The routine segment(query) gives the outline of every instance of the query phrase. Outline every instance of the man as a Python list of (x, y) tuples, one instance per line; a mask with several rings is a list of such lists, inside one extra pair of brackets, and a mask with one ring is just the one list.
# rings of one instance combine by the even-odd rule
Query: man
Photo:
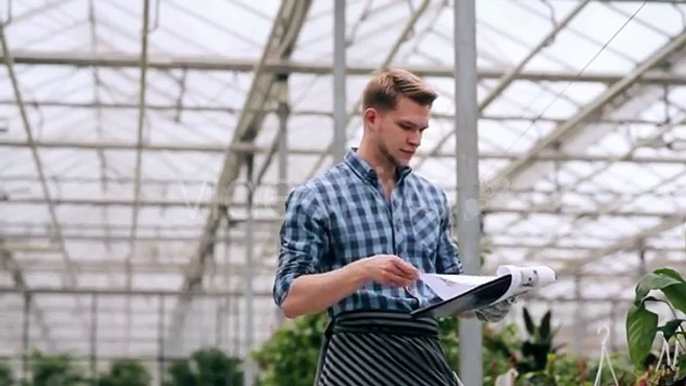
[[(428, 128), (431, 109), (437, 95), (423, 80), (405, 70), (389, 70), (381, 72), (371, 79), (363, 93), (363, 113), (364, 133), (359, 147), (351, 149), (341, 163), (293, 190), (287, 199), (285, 219), (280, 232), (281, 242), (274, 291), (275, 301), (289, 319), (326, 310), (332, 319), (328, 327), (317, 373), (316, 385), (457, 385), (456, 377), (445, 359), (438, 337), (438, 325), (431, 317), (410, 317), (409, 311), (425, 306), (436, 296), (418, 278), (420, 272), (458, 274), (462, 272), (457, 246), (450, 236), (450, 210), (445, 192), (413, 172), (409, 164), (420, 145), (423, 132)], [(481, 320), (492, 321), (501, 319), (509, 311), (509, 301), (476, 313)]]

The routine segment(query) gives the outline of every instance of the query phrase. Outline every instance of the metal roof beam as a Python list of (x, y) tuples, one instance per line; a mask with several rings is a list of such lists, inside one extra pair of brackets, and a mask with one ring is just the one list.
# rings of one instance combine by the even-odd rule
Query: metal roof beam
[[(245, 99), (243, 110), (238, 119), (230, 145), (254, 141), (261, 129), (265, 114), (253, 112), (263, 110), (273, 91), (273, 87), (278, 78), (276, 73), (265, 71), (265, 63), (271, 59), (284, 60), (289, 58), (294, 48), (311, 6), (311, 0), (293, 1), (282, 1), (260, 60), (250, 71), (254, 73), (253, 81)], [(220, 225), (220, 218), (218, 214), (222, 211), (225, 204), (220, 205), (219, 200), (215, 199), (200, 237), (197, 251), (192, 255), (182, 287), (183, 291), (192, 291), (200, 287), (207, 256), (214, 244), (213, 240)], [(251, 161), (252, 155), (241, 154), (227, 150), (213, 197), (221, 199), (233, 196), (234, 182), (238, 177), (243, 163)], [(182, 297), (173, 313), (170, 329), (171, 336), (177, 337), (183, 323), (190, 299)]]
[(663, 221), (656, 225), (643, 230), (634, 235), (621, 239), (611, 245), (589, 255), (581, 259), (572, 260), (568, 263), (566, 268), (559, 273), (565, 273), (576, 272), (583, 268), (586, 264), (597, 262), (605, 257), (621, 251), (638, 249), (639, 243), (643, 240), (652, 237), (686, 223), (686, 215), (673, 215), (663, 219)]
[[(608, 187), (586, 188), (581, 190), (571, 189), (564, 192), (549, 188), (513, 188), (508, 190), (508, 195), (517, 199), (528, 199), (527, 195), (546, 195), (556, 199), (560, 199), (561, 194), (569, 195), (575, 197), (586, 197), (595, 200), (612, 197), (622, 200), (634, 198), (678, 199), (686, 197), (686, 191), (682, 192), (678, 190), (680, 183), (673, 181), (663, 181), (662, 184), (673, 183), (675, 188), (672, 192), (667, 190), (655, 191), (622, 191)], [(177, 187), (181, 186), (192, 187), (214, 187), (214, 183), (198, 178), (151, 178), (143, 181), (146, 186), (165, 187)], [(49, 175), (47, 176), (53, 184), (81, 184), (86, 185), (100, 183), (99, 179), (94, 177), (68, 176)], [(37, 183), (38, 178), (30, 175), (16, 175), (12, 174), (0, 178), (1, 182), (20, 182)], [(108, 183), (124, 185), (133, 183), (133, 177), (127, 176), (108, 177)], [(272, 183), (262, 183), (260, 187), (278, 188), (280, 184)], [(455, 187), (444, 186), (450, 193)], [(161, 224), (160, 229), (168, 227)], [(0, 201), (2, 203), (3, 197)]]
[[(143, 10), (141, 36), (141, 48), (139, 64), (140, 80), (139, 86), (137, 131), (136, 156), (134, 175), (134, 203), (132, 213), (130, 235), (131, 239), (129, 248), (131, 249), (125, 260), (125, 264), (127, 276), (127, 287), (132, 286), (131, 269), (131, 257), (135, 252), (135, 236), (137, 231), (140, 195), (141, 195), (142, 151), (144, 130), (146, 111), (147, 71), (149, 25), (149, 0), (144, 0), (143, 5)], [(126, 330), (130, 335), (130, 327)]]
[[(526, 66), (536, 55), (553, 41), (556, 35), (570, 23), (588, 4), (589, 0), (583, 0), (572, 9), (551, 31), (541, 39), (537, 46), (532, 49), (527, 56), (522, 59), (515, 67), (510, 70), (500, 79), (498, 83), (483, 99), (478, 102), (478, 112), (480, 114), (490, 106), (516, 79)], [(428, 156), (420, 157), (419, 165), (429, 157), (437, 153), (446, 141), (455, 135), (455, 131), (451, 130), (446, 133), (428, 153)]]
[[(558, 208), (552, 205), (548, 207), (542, 206), (535, 208), (519, 208), (491, 205), (487, 205), (483, 207), (484, 214), (515, 214), (519, 215), (544, 214), (562, 216), (595, 218), (600, 217), (637, 217), (660, 218), (670, 218), (674, 216), (674, 211), (634, 210), (616, 210), (606, 213), (602, 213), (597, 209)], [(221, 200), (217, 202), (205, 199), (199, 200), (155, 199), (142, 199), (136, 202), (130, 199), (102, 198), (72, 198), (62, 197), (52, 200), (54, 205), (92, 206), (100, 207), (105, 206), (133, 206), (167, 208), (174, 207), (211, 208), (217, 205), (224, 205)], [(9, 204), (34, 205), (43, 205), (47, 203), (44, 198), (36, 197), (20, 197), (9, 199), (0, 203)], [(270, 200), (264, 203), (256, 202), (254, 209), (273, 210), (282, 203), (274, 203)], [(242, 202), (233, 202), (230, 208), (247, 209), (247, 204)], [(278, 217), (266, 217), (263, 219), (272, 218), (278, 221)], [(259, 221), (259, 216), (254, 220)]]
[[(260, 130), (264, 115), (250, 111), (262, 110), (271, 92), (276, 79), (275, 75), (264, 71), (264, 63), (269, 59), (274, 58), (283, 59), (289, 57), (308, 13), (312, 1), (284, 1), (276, 17), (272, 31), (266, 44), (260, 63), (255, 68), (254, 80), (245, 100), (243, 112), (239, 118), (229, 149), (239, 143), (251, 142)], [(184, 288), (188, 289), (200, 282), (205, 256), (219, 225), (219, 200), (213, 200), (213, 207), (205, 225), (198, 250), (193, 257), (188, 276), (184, 283)], [(219, 198), (232, 197), (234, 186), (233, 182), (238, 178), (242, 164), (245, 160), (241, 155), (232, 151), (227, 151), (214, 196)]]
[[(61, 234), (60, 224), (48, 185), (46, 180), (43, 166), (37, 148), (33, 143), (34, 139), (30, 121), (27, 114), (19, 84), (15, 71), (13, 58), (7, 40), (5, 32), (5, 26), (0, 22), (0, 44), (3, 54), (3, 60), (7, 68), (14, 95), (21, 117), (22, 123), (30, 145), (30, 149), (41, 184), (42, 191), (44, 199), (47, 204), (52, 226), (66, 269), (63, 285), (74, 287), (76, 283), (75, 273), (71, 265), (72, 261), (65, 244), (64, 239)], [(14, 276), (15, 284), (19, 287), (27, 287), (19, 268), (15, 266), (15, 272)], [(86, 316), (85, 308), (78, 298), (76, 312), (82, 317)], [(81, 318), (82, 326), (87, 332), (88, 324)], [(40, 312), (34, 302), (34, 306), (30, 308), (40, 315)], [(31, 299), (27, 298), (28, 306), (30, 306)]]
[[(129, 240), (128, 236), (112, 234), (84, 234), (83, 228), (76, 228), (69, 232), (65, 232), (64, 237), (71, 241), (85, 241), (100, 242), (123, 243)], [(137, 236), (136, 241), (141, 242), (188, 242), (197, 240), (197, 235), (189, 234), (171, 234), (165, 234), (149, 235)], [(26, 231), (20, 232), (11, 232), (3, 231), (6, 238), (17, 241), (22, 240), (51, 241), (51, 235), (47, 233)], [(227, 237), (219, 236), (215, 239), (216, 243), (227, 243), (230, 245), (234, 245), (245, 242), (246, 236), (233, 236)], [(27, 245), (23, 246), (24, 252), (31, 252), (27, 249), (34, 249), (38, 252), (52, 251), (53, 250), (49, 245), (36, 243), (36, 246)], [(4, 247), (0, 244), (0, 252), (4, 249), (16, 248), (16, 245), (10, 244)], [(266, 237), (259, 237), (256, 241), (265, 242), (270, 239)], [(269, 225), (275, 223), (277, 219), (268, 220)], [(263, 231), (260, 235), (269, 236), (272, 234)], [(89, 230), (100, 229), (105, 230), (98, 227), (91, 226)], [(121, 261), (117, 269), (121, 269)]]
[[(3, 239), (0, 239), (0, 268), (10, 273), (14, 281), (15, 289), (20, 290), (24, 290), (28, 288), (24, 276), (24, 272), (13, 257), (11, 252), (4, 249), (5, 244)], [(54, 350), (56, 346), (53, 337), (51, 336), (50, 329), (45, 321), (44, 310), (38, 307), (32, 297), (23, 297), (24, 302), (29, 302), (30, 311), (34, 314), (35, 320), (41, 333), (43, 339), (47, 346)], [(22, 305), (21, 311), (23, 311), (25, 305)]]
[[(140, 66), (140, 56), (121, 53), (114, 54), (94, 53), (49, 53), (33, 51), (17, 51), (14, 56), (16, 64), (86, 67), (92, 66), (122, 68)], [(258, 67), (258, 63), (249, 60), (229, 59), (221, 57), (201, 57), (191, 58), (185, 57), (161, 56), (149, 56), (147, 68), (160, 70), (183, 69), (201, 71), (223, 71), (252, 73)], [(515, 80), (563, 82), (617, 83), (625, 77), (621, 73), (601, 72), (581, 74), (574, 72), (521, 71), (516, 75)], [(300, 62), (273, 58), (268, 58), (261, 67), (261, 73), (283, 74), (333, 75), (333, 66), (329, 63)], [(681, 75), (656, 70), (645, 72), (637, 81), (641, 83), (652, 84), (686, 85), (686, 79)], [(424, 77), (450, 78), (454, 77), (453, 67), (408, 65), (402, 67)], [(378, 67), (353, 63), (349, 63), (346, 69), (347, 76), (368, 76), (379, 69)], [(480, 69), (477, 74), (480, 80), (498, 80), (508, 75), (511, 70)]]
[(74, 286), (76, 282), (74, 272), (70, 269), (71, 259), (61, 236), (61, 232), (60, 225), (52, 198), (45, 176), (44, 168), (34, 141), (34, 136), (30, 121), (27, 114), (22, 95), (14, 69), (14, 62), (6, 38), (4, 25), (0, 24), (0, 41), (3, 53), (3, 59), (8, 71), (14, 93), (16, 103), (20, 113), (25, 133), (28, 139), (26, 143), (30, 149), (40, 181), (45, 203), (47, 203), (52, 226), (60, 248), (62, 252), (65, 265), (67, 269), (66, 285)]
[(500, 171), (487, 182), (484, 186), (496, 186), (496, 181), (509, 181), (509, 185), (515, 185), (515, 180), (525, 171), (533, 165), (535, 156), (568, 138), (583, 129), (589, 121), (594, 121), (605, 113), (604, 108), (622, 95), (633, 85), (641, 81), (651, 69), (667, 60), (686, 44), (686, 30), (660, 49), (646, 61), (639, 66), (633, 71), (614, 84), (595, 100), (587, 105), (574, 116), (559, 126), (549, 134), (535, 143), (531, 149), (522, 157), (516, 160)]
[[(155, 262), (151, 260), (141, 261), (140, 259), (132, 264), (132, 271), (134, 275), (179, 275), (185, 273), (186, 265), (184, 262)], [(76, 263), (81, 273), (85, 275), (91, 274), (96, 275), (100, 274), (107, 275), (117, 272), (121, 272), (121, 259), (108, 259), (89, 262), (82, 262)], [(22, 258), (22, 266), (26, 272), (48, 273), (58, 271), (62, 269), (61, 265), (41, 258)], [(245, 264), (239, 264), (233, 263), (227, 264), (216, 264), (213, 268), (219, 272), (228, 268), (232, 270), (232, 274), (241, 275), (245, 272)], [(263, 274), (272, 274), (275, 268), (256, 264), (254, 273), (258, 275)]]
[[(138, 109), (138, 104), (115, 102), (66, 102), (54, 100), (24, 100), (25, 105), (44, 108), (49, 107), (83, 109), (106, 109), (117, 110)], [(213, 112), (233, 114), (238, 114), (243, 111), (237, 107), (202, 105), (185, 105), (155, 104), (146, 103), (146, 109), (157, 111), (177, 111), (180, 107), (183, 112)], [(565, 119), (533, 116), (528, 117), (522, 116), (495, 114), (480, 115), (479, 120), (488, 121), (532, 122), (560, 124), (566, 121)], [(665, 123), (661, 121), (636, 118), (634, 119), (599, 119), (596, 123), (605, 124), (628, 125), (635, 124), (657, 125)], [(317, 110), (294, 110), (289, 112), (289, 116), (312, 116), (332, 118), (333, 113), (329, 111)], [(451, 121), (456, 118), (453, 114), (434, 112), (431, 118), (435, 120), (447, 120)], [(265, 108), (254, 112), (268, 114), (277, 114), (279, 110), (265, 106)], [(17, 103), (13, 100), (0, 100), (0, 105), (9, 105), (13, 106)]]
[[(47, 140), (35, 141), (31, 144), (21, 140), (6, 139), (8, 140), (0, 140), (0, 147), (21, 148), (33, 146), (43, 148), (97, 150), (136, 150), (172, 152), (182, 152), (225, 153), (227, 149), (225, 145), (195, 144), (178, 144), (174, 143), (162, 144), (138, 144), (130, 142), (110, 142)], [(533, 161), (605, 162), (658, 163), (677, 164), (686, 163), (686, 156), (645, 156), (629, 154), (623, 155), (596, 155), (567, 153), (559, 152), (560, 153), (537, 154), (530, 157)], [(271, 146), (262, 146), (249, 142), (232, 144), (228, 147), (232, 152), (248, 154), (267, 154), (271, 152)], [(483, 160), (516, 160), (528, 155), (523, 153), (482, 152), (479, 158)], [(321, 156), (327, 154), (324, 150), (288, 147), (288, 155)], [(454, 151), (443, 150), (433, 154), (431, 158), (455, 158)], [(429, 151), (420, 149), (416, 154), (420, 156), (429, 156)]]
[[(542, 251), (560, 250), (565, 251), (578, 251), (584, 253), (595, 253), (604, 249), (603, 247), (582, 245), (563, 245), (557, 244), (545, 245), (521, 242), (492, 242), (487, 239), (484, 243), (484, 247), (491, 249), (520, 249)], [(129, 239), (125, 236), (98, 234), (83, 234), (84, 227), (75, 227), (69, 232), (65, 232), (65, 239), (76, 241), (95, 242), (101, 242), (106, 241), (114, 243), (119, 242), (125, 242)], [(35, 249), (47, 249), (46, 244), (38, 244), (37, 241), (48, 241), (52, 238), (49, 233), (27, 231), (17, 232), (10, 232), (3, 230), (3, 234), (8, 238), (16, 241), (25, 240), (32, 240), (36, 242)], [(186, 242), (197, 240), (197, 236), (186, 234), (170, 234), (165, 234), (138, 236), (137, 241), (142, 242)], [(665, 253), (679, 253), (685, 251), (681, 245), (672, 247), (647, 245), (642, 247), (646, 252)], [(231, 237), (219, 236), (215, 239), (216, 243), (226, 243), (234, 245), (245, 241), (245, 236), (232, 236)], [(271, 233), (264, 231), (256, 241), (265, 243), (269, 239), (262, 236), (269, 237)], [(528, 236), (516, 233), (512, 234), (503, 234), (499, 236), (510, 238), (524, 237)], [(560, 257), (555, 260), (573, 260), (577, 257)], [(268, 223), (277, 223), (281, 219), (272, 219)], [(603, 239), (593, 238), (591, 240), (598, 240), (607, 241)], [(14, 245), (8, 244), (8, 250)], [(90, 230), (97, 229), (91, 225)], [(4, 249), (1, 245), (0, 252)], [(579, 258), (584, 257), (580, 254)], [(31, 248), (30, 244), (27, 248)]]

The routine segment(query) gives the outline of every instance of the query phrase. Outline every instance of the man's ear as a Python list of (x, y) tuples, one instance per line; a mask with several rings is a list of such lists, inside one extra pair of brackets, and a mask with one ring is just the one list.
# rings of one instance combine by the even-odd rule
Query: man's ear
[(373, 131), (375, 131), (378, 126), (380, 118), (379, 112), (375, 109), (370, 107), (370, 108), (365, 109), (363, 113), (363, 118), (365, 125)]

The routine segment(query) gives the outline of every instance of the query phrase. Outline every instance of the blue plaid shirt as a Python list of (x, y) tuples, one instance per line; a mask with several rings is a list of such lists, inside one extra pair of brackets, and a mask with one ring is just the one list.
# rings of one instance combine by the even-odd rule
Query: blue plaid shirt
[[(372, 168), (353, 149), (346, 154), (344, 161), (293, 190), (287, 198), (285, 218), (280, 231), (280, 246), (278, 266), (273, 291), (275, 303), (280, 306), (285, 298), (294, 279), (301, 275), (321, 273), (340, 268), (356, 260), (378, 254), (391, 254), (401, 257), (423, 272), (434, 273), (462, 273), (462, 264), (458, 255), (458, 245), (450, 236), (450, 211), (445, 192), (407, 167), (399, 171), (390, 202), (384, 198), (382, 183)], [(342, 311), (362, 309), (387, 310), (410, 310), (427, 305), (436, 295), (420, 281), (410, 294), (405, 288), (383, 286), (373, 281), (332, 306), (328, 311), (332, 317)]]

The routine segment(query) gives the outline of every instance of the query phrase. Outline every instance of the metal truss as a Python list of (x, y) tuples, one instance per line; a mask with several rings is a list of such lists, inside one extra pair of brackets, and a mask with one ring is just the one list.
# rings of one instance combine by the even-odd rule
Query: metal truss
[[(360, 63), (342, 63), (340, 56), (299, 58), (292, 55), (304, 25), (333, 11), (310, 14), (313, 1), (281, 1), (259, 59), (236, 59), (213, 53), (190, 57), (163, 48), (152, 33), (158, 28), (148, 0), (141, 14), (123, 6), (88, 0), (88, 12), (72, 26), (84, 26), (84, 50), (42, 51), (29, 46), (10, 50), (1, 26), (2, 56), (13, 92), (0, 96), (0, 113), (16, 106), (23, 136), (1, 134), (0, 151), (34, 161), (37, 175), (7, 160), (0, 169), (0, 208), (47, 208), (48, 218), (0, 220), (0, 266), (15, 288), (0, 288), (0, 292), (31, 297), (36, 295), (161, 296), (176, 301), (159, 326), (145, 324), (147, 333), (156, 329), (169, 336), (161, 355), (181, 354), (188, 345), (183, 340), (193, 322), (197, 296), (208, 296), (220, 304), (216, 307), (249, 324), (274, 317), (265, 283), (273, 276), (275, 239), (282, 203), (261, 202), (255, 196), (235, 196), (235, 182), (245, 180), (283, 198), (286, 184), (268, 182), (266, 176), (279, 163), (278, 177), (284, 179), (286, 164), (316, 158), (304, 173), (311, 176), (343, 149), (341, 143), (352, 134), (352, 118), (360, 113), (360, 101), (334, 97), (334, 106), (290, 106), (291, 95), (306, 93), (296, 81), (336, 82), (335, 92), (341, 90), (342, 73), (355, 85), (381, 67), (398, 65), (445, 86), (455, 75), (454, 68), (422, 48), (441, 43), (453, 44), (451, 37), (434, 29), (449, 2), (422, 1), (371, 6), (347, 27), (357, 30), (366, 18), (410, 5), (410, 10), (376, 59)], [(686, 31), (680, 33), (631, 71), (578, 72), (562, 59), (551, 57), (547, 49), (559, 35), (568, 32), (590, 44), (605, 43), (573, 27), (597, 2), (585, 0), (573, 4), (533, 41), (520, 38), (506, 40), (526, 50), (515, 61), (477, 70), (484, 93), (479, 105), (479, 122), (514, 133), (523, 125), (556, 127), (551, 133), (541, 135), (529, 149), (480, 151), (480, 167), (507, 165), (482, 185), (485, 223), (493, 219), (502, 231), (484, 235), (481, 245), (493, 253), (491, 264), (518, 260), (555, 265), (563, 277), (579, 277), (595, 286), (607, 279), (609, 255), (631, 259), (635, 251), (650, 254), (650, 265), (682, 267), (683, 241), (669, 232), (686, 222), (686, 217), (669, 206), (645, 208), (629, 204), (636, 200), (683, 203), (686, 172), (662, 175), (686, 163), (686, 152), (675, 150), (642, 151), (668, 133), (680, 133), (686, 125), (678, 91), (686, 85), (684, 52)], [(570, 116), (539, 113), (507, 95), (524, 84), (553, 95), (559, 83), (590, 83), (605, 90), (589, 104), (562, 93), (556, 97), (579, 111)], [(50, 320), (54, 312), (74, 312), (57, 304), (28, 304), (43, 341), (57, 349), (72, 338), (59, 336), (52, 331), (88, 331), (87, 305), (78, 304), (79, 324)], [(228, 115), (238, 123), (219, 134), (231, 136), (229, 141), (176, 141), (174, 127), (183, 125), (182, 118)], [(199, 176), (146, 176), (147, 165), (163, 161), (170, 152), (179, 164), (201, 155), (221, 163), (218, 176), (210, 183)], [(285, 145), (286, 129), (292, 117), (322, 121), (321, 129), (334, 131), (332, 143)], [(618, 166), (651, 170), (658, 183), (628, 191), (595, 180)], [(30, 110), (39, 115), (47, 111), (72, 126), (89, 125), (94, 129), (91, 137), (40, 136)], [(565, 296), (530, 296), (526, 300), (538, 304), (563, 304), (570, 309), (581, 302), (596, 305), (629, 300), (619, 291), (596, 298), (573, 293)], [(433, 172), (436, 165), (453, 165), (456, 153), (441, 146), (455, 134), (451, 129), (433, 147), (419, 150), (417, 167)], [(639, 140), (627, 140), (628, 148), (600, 154), (587, 147), (605, 136), (633, 128), (651, 133)], [(235, 75), (240, 105), (229, 104), (192, 83), (191, 79), (224, 81)], [(183, 224), (145, 223), (143, 212), (178, 212), (191, 204), (204, 218)], [(595, 235), (582, 229), (585, 224), (614, 224), (633, 220), (644, 225), (639, 232), (618, 237)], [(132, 281), (149, 274), (184, 280), (180, 288), (150, 291), (136, 289)], [(70, 174), (68, 164), (58, 171), (46, 159), (60, 157), (95, 160), (88, 174)], [(164, 188), (178, 183), (213, 192), (199, 200), (167, 198)], [(98, 309), (129, 316), (125, 326), (131, 328), (131, 315), (157, 315), (160, 310), (140, 309), (128, 301), (124, 306), (101, 304)], [(95, 11), (110, 7), (144, 25), (136, 33)], [(22, 23), (70, 2), (52, 1), (13, 16), (12, 23)], [(68, 95), (47, 95), (41, 92), (64, 81), (70, 73), (87, 79), (88, 85), (75, 83)], [(64, 272), (63, 288), (35, 288), (30, 274), (45, 275)], [(612, 277), (627, 285), (648, 268), (632, 263), (623, 268), (613, 268)], [(106, 249), (102, 259), (72, 261), (71, 245)], [(337, 32), (333, 40), (349, 54), (365, 44), (364, 38)], [(194, 245), (192, 254), (162, 251), (163, 262), (145, 248), (151, 245), (182, 245)], [(78, 288), (78, 280), (104, 276), (114, 280), (109, 289)], [(555, 219), (570, 231), (533, 231), (535, 218)], [(59, 75), (34, 84), (21, 72), (45, 67)], [(239, 332), (236, 326), (233, 343), (250, 347), (260, 327)], [(162, 137), (147, 140), (146, 125), (151, 117), (175, 126), (154, 132)], [(140, 45), (140, 51), (117, 52), (115, 41), (104, 40), (106, 29), (128, 44)], [(99, 214), (95, 223), (58, 216), (62, 210)], [(111, 154), (132, 154), (131, 173), (121, 171)], [(261, 308), (238, 315), (238, 301), (257, 300)], [(452, 126), (457, 116), (438, 111), (432, 118), (441, 125)], [(543, 56), (561, 69), (542, 71), (531, 65)], [(186, 44), (194, 42), (161, 24), (158, 31)], [(606, 51), (631, 64), (634, 57), (611, 45)], [(644, 112), (664, 103), (665, 119), (654, 119)], [(228, 261), (232, 248), (247, 255), (246, 263)], [(498, 55), (483, 49), (478, 58), (497, 65)], [(108, 122), (108, 114), (135, 117), (131, 122)], [(193, 22), (215, 23), (194, 11), (187, 12)], [(634, 21), (663, 36), (665, 31), (639, 18)], [(84, 120), (71, 123), (67, 117), (72, 110), (82, 113)], [(161, 339), (149, 334), (134, 339), (149, 344)], [(612, 317), (604, 314), (584, 321), (587, 326)], [(13, 304), (6, 311), (19, 316), (25, 306)], [(495, 111), (500, 104), (512, 103), (512, 112)], [(127, 88), (106, 79), (111, 71)], [(457, 186), (444, 186), (449, 197), (455, 197)], [(630, 16), (607, 0), (607, 9)], [(663, 1), (685, 15), (677, 1)], [(116, 345), (116, 339), (107, 335), (101, 342)], [(113, 195), (115, 191), (134, 192), (124, 198)], [(225, 26), (217, 27), (223, 35), (235, 32)], [(123, 212), (131, 222), (115, 223)], [(156, 83), (158, 78), (170, 82), (170, 88)], [(443, 100), (454, 98), (442, 89)], [(27, 186), (30, 193), (13, 193)], [(564, 288), (575, 286), (565, 278)], [(366, 34), (379, 34), (373, 26)], [(226, 122), (215, 121), (213, 130)], [(494, 33), (503, 39), (504, 29)]]
[[(36, 147), (33, 143), (33, 134), (30, 122), (28, 118), (15, 72), (11, 51), (7, 41), (4, 23), (0, 23), (0, 41), (3, 53), (3, 61), (7, 68), (24, 129), (30, 145), (31, 152), (41, 184), (42, 192), (48, 207), (51, 221), (52, 230), (55, 234), (59, 249), (63, 257), (63, 262), (66, 269), (66, 276), (64, 280), (66, 285), (73, 287), (76, 281), (75, 273), (72, 266), (72, 260), (65, 245), (55, 207), (45, 176), (42, 163)], [(54, 347), (55, 343), (51, 337), (43, 313), (30, 297), (25, 297), (25, 305), (35, 316), (42, 334), (47, 344)], [(27, 286), (26, 280), (21, 268), (12, 257), (10, 253), (4, 252), (4, 263), (11, 272), (17, 289), (25, 290)], [(85, 316), (80, 300), (77, 312), (81, 317)], [(82, 325), (87, 328), (87, 322)], [(25, 351), (29, 347), (24, 347)]]
[[(303, 74), (312, 75), (331, 75), (334, 67), (330, 64), (296, 62), (275, 58), (268, 58), (261, 64), (245, 60), (230, 60), (218, 57), (213, 57), (191, 59), (183, 57), (158, 57), (150, 56), (147, 63), (148, 69), (165, 70), (183, 69), (197, 71), (223, 71), (252, 73), (258, 65), (265, 74), (280, 75)], [(84, 67), (95, 66), (103, 68), (138, 68), (140, 64), (140, 56), (122, 54), (64, 53), (54, 54), (50, 53), (17, 51), (14, 57), (16, 64)], [(581, 74), (570, 72), (519, 71), (513, 80), (560, 82), (584, 82), (614, 84), (622, 79), (624, 75), (617, 73), (605, 73)], [(682, 76), (655, 70), (643, 75), (638, 81), (645, 84), (670, 85), (686, 85), (686, 81)], [(424, 77), (437, 78), (451, 78), (455, 75), (451, 67), (403, 65), (404, 68)], [(346, 68), (346, 75), (367, 77), (380, 67), (350, 64)], [(478, 74), (479, 80), (498, 80), (513, 76), (506, 70), (479, 70)]]
[[(261, 128), (266, 114), (255, 111), (262, 111), (270, 97), (277, 78), (276, 74), (263, 71), (266, 61), (272, 59), (285, 60), (291, 55), (301, 29), (309, 12), (311, 1), (283, 1), (278, 12), (271, 32), (264, 49), (260, 63), (251, 69), (254, 73), (254, 79), (246, 98), (244, 107), (233, 132), (231, 144), (253, 141)], [(207, 258), (214, 246), (214, 238), (222, 220), (219, 214), (225, 211), (225, 207), (219, 205), (219, 200), (214, 200), (213, 206), (207, 219), (196, 254), (192, 257), (184, 279), (183, 290), (192, 291), (200, 287)], [(231, 197), (235, 187), (233, 183), (238, 177), (244, 162), (250, 169), (253, 162), (252, 156), (229, 151), (225, 157), (214, 197), (221, 198)], [(170, 328), (171, 336), (177, 336), (183, 322), (189, 302), (187, 298), (182, 297), (175, 311)], [(250, 267), (246, 273), (246, 280), (252, 280)], [(252, 378), (252, 371), (246, 371), (247, 380)], [(248, 328), (252, 328), (252, 320), (246, 320)], [(252, 312), (248, 311), (248, 318), (252, 318)]]
[[(143, 144), (118, 142), (44, 141), (33, 141), (32, 145), (20, 140), (0, 140), (0, 147), (8, 147), (23, 148), (33, 146), (40, 148), (69, 149), (98, 150), (142, 150), (150, 152), (194, 152), (222, 154), (226, 152), (227, 147), (222, 145), (204, 145), (170, 143), (166, 144)], [(590, 162), (612, 163), (619, 162), (667, 164), (680, 164), (686, 162), (686, 157), (670, 155), (660, 156), (644, 156), (631, 154), (623, 155), (593, 155), (582, 153), (559, 152), (555, 153), (545, 153), (532, 155), (516, 153), (508, 153), (483, 151), (478, 158), (482, 160), (517, 160), (527, 156), (533, 161)], [(252, 142), (231, 144), (228, 148), (233, 153), (241, 153), (246, 155), (267, 154), (269, 159), (273, 152), (273, 147), (258, 146)], [(445, 158), (454, 159), (454, 152), (446, 150), (418, 150), (417, 157)], [(322, 150), (315, 150), (304, 148), (290, 147), (287, 152), (290, 155), (317, 156), (324, 156), (329, 154)]]
[[(604, 93), (592, 103), (586, 106), (576, 115), (557, 127), (554, 131), (540, 140), (522, 157), (512, 162), (490, 179), (484, 186), (496, 186), (497, 181), (508, 181), (509, 185), (516, 186), (520, 179), (528, 177), (528, 183), (531, 183), (532, 173), (526, 174), (538, 166), (534, 160), (535, 156), (564, 143), (574, 136), (578, 137), (583, 130), (596, 119), (615, 111), (618, 108), (612, 105), (624, 103), (641, 92), (651, 92), (650, 89), (633, 88), (642, 75), (667, 60), (679, 61), (673, 57), (686, 45), (686, 30), (673, 39), (634, 71), (613, 85)], [(635, 246), (636, 242), (647, 237), (653, 236), (670, 229), (684, 222), (683, 216), (666, 216), (662, 223), (625, 240), (620, 240), (615, 244), (585, 258), (569, 260), (568, 269), (575, 270), (581, 267), (586, 263), (596, 261), (601, 258), (617, 251)], [(596, 213), (601, 214), (616, 213), (617, 211), (604, 211), (599, 209)], [(630, 91), (634, 93), (628, 98), (623, 97)]]

